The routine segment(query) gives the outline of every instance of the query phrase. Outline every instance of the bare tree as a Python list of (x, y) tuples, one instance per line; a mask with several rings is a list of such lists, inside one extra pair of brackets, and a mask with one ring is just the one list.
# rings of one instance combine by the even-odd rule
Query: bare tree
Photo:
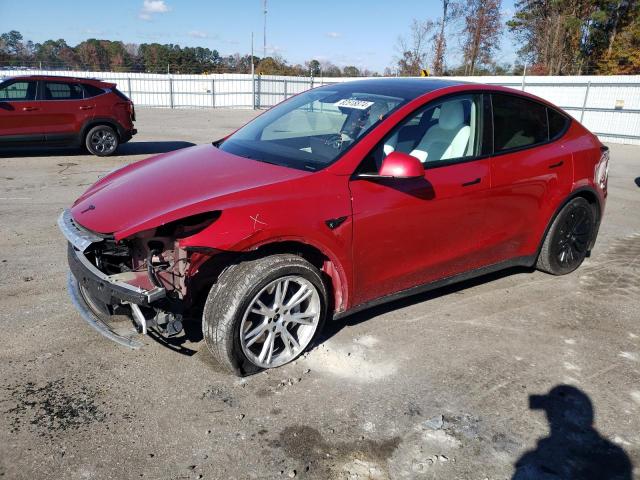
[(464, 75), (474, 75), (477, 67), (490, 65), (493, 52), (497, 49), (502, 27), (500, 10), (501, 6), (501, 0), (466, 0), (464, 17), (465, 25), (463, 32)]
[(399, 58), (397, 58), (398, 74), (402, 76), (416, 76), (420, 74), (420, 70), (426, 67), (427, 61), (427, 53), (429, 36), (434, 28), (433, 22), (429, 21), (419, 21), (414, 19), (411, 25), (409, 38), (399, 37), (397, 43), (396, 47), (399, 53)]
[(455, 0), (441, 0), (442, 10), (442, 16), (437, 20), (438, 29), (437, 33), (432, 37), (434, 54), (433, 61), (433, 73), (438, 76), (443, 75), (445, 71), (446, 39), (446, 30), (451, 21), (455, 20), (460, 15), (461, 9), (460, 4)]

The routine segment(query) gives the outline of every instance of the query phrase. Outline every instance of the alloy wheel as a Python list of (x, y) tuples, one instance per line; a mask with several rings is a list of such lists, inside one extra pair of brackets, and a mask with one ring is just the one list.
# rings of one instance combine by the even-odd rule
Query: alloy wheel
[(270, 282), (253, 298), (245, 312), (240, 327), (240, 342), (244, 354), (252, 363), (263, 368), (273, 368), (284, 364), (294, 359), (309, 345), (318, 327), (321, 313), (321, 303), (319, 293), (311, 282), (300, 276), (286, 276)]
[(117, 146), (117, 142), (115, 136), (111, 131), (104, 129), (100, 129), (93, 132), (90, 138), (90, 142), (92, 149), (96, 152), (100, 154), (107, 154), (113, 152)]
[(556, 240), (556, 258), (561, 266), (566, 267), (573, 265), (583, 259), (586, 254), (591, 234), (591, 215), (587, 208), (583, 206), (579, 206), (570, 211), (559, 230)]

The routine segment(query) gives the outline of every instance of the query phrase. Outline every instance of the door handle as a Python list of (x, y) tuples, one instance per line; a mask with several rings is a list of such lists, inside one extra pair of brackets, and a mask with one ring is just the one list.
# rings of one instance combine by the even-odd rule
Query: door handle
[(79, 109), (82, 110), (88, 110), (93, 109), (93, 106), (89, 106), (91, 105), (87, 106), (80, 106)]
[(35, 111), (40, 109), (36, 107), (35, 107), (23, 107), (22, 110), (25, 111)]
[(549, 167), (550, 169), (559, 167), (563, 165), (564, 161), (559, 161), (559, 162), (549, 165)]
[(467, 182), (463, 183), (462, 186), (464, 187), (471, 186), (477, 184), (478, 184), (481, 182), (481, 178), (475, 178), (477, 179)]

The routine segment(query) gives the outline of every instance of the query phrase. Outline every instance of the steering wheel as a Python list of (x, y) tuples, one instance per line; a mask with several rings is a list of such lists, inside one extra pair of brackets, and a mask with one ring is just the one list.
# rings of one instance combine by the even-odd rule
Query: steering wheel
[(325, 145), (332, 147), (337, 150), (342, 149), (344, 143), (350, 142), (353, 140), (345, 133), (342, 132), (338, 134), (331, 135), (324, 141)]

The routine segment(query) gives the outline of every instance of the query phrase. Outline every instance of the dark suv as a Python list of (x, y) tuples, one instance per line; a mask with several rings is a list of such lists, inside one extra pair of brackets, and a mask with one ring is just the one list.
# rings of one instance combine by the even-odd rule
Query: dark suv
[(135, 117), (134, 106), (130, 99), (117, 89), (115, 84), (92, 79), (55, 76), (32, 75), (9, 78), (0, 83), (0, 148), (5, 147), (25, 145), (70, 145), (85, 146), (90, 153), (100, 156), (112, 155), (120, 143), (127, 142), (137, 132), (133, 124)]

